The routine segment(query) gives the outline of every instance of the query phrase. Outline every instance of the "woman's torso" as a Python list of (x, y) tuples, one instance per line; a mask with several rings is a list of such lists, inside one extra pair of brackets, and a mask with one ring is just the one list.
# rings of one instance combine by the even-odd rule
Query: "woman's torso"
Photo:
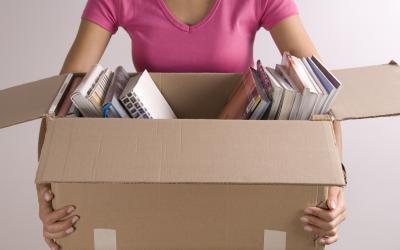
[[(155, 72), (243, 72), (253, 64), (253, 45), (256, 32), (263, 26), (268, 29), (277, 20), (289, 15), (298, 13), (292, 0), (220, 0), (204, 1), (204, 5), (179, 5), (179, 0), (124, 0), (90, 0), (82, 18), (98, 23), (114, 33), (119, 26), (127, 31), (132, 40), (132, 53), (133, 61), (137, 71), (147, 70)], [(278, 8), (278, 12), (265, 15), (272, 8)], [(103, 2), (102, 6), (99, 2)]]

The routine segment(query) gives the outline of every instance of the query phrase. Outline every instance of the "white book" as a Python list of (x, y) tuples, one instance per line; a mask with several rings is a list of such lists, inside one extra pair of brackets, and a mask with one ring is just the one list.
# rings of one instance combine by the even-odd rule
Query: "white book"
[(301, 101), (299, 107), (294, 115), (291, 119), (295, 119), (296, 120), (300, 119), (303, 115), (305, 109), (308, 105), (311, 93), (309, 87), (304, 83), (305, 81), (306, 75), (302, 74), (303, 72), (299, 71), (299, 67), (295, 61), (293, 56), (291, 56), (289, 52), (285, 52), (282, 58), (282, 65), (280, 70), (287, 73), (286, 74), (285, 78), (289, 80), (290, 79), (292, 85), (298, 89), (302, 96)]
[(73, 77), (73, 75), (72, 73), (68, 73), (62, 85), (52, 103), (50, 107), (48, 112), (51, 116), (55, 116), (58, 111), (58, 109), (60, 105), (60, 101), (62, 100), (66, 93), (66, 91)]
[(330, 110), (333, 103), (340, 92), (341, 88), (342, 88), (342, 84), (323, 64), (323, 63), (316, 58), (314, 57), (311, 58), (311, 59), (322, 73), (325, 76), (335, 89), (336, 90), (333, 95), (332, 97), (326, 105), (323, 110), (324, 113), (328, 112)]
[(295, 97), (293, 105), (289, 116), (289, 120), (293, 120), (297, 119), (297, 115), (300, 109), (301, 103), (305, 93), (301, 93), (299, 89), (294, 82), (293, 82), (285, 68), (281, 65), (276, 65), (276, 71), (280, 74), (282, 78), (286, 80), (286, 81), (289, 85), (293, 89), (295, 93)]
[(308, 72), (310, 76), (318, 87), (320, 91), (320, 97), (318, 101), (312, 114), (312, 115), (317, 114), (321, 114), (322, 112), (323, 105), (325, 104), (328, 97), (328, 93), (324, 87), (323, 86), (321, 82), (312, 69), (306, 58), (302, 58), (302, 61)]
[(107, 91), (113, 72), (107, 68), (103, 68), (101, 65), (97, 64), (92, 67), (82, 80), (81, 84), (76, 89), (71, 96), (71, 100), (75, 106), (81, 113), (84, 117), (102, 117), (102, 101)]
[(304, 104), (299, 111), (299, 113), (297, 119), (304, 120), (306, 120), (310, 118), (317, 102), (319, 97), (318, 94), (319, 94), (314, 83), (313, 82), (312, 78), (309, 77), (307, 70), (302, 62), (299, 58), (292, 56), (292, 58), (295, 64), (295, 69), (297, 74), (298, 74), (301, 81), (305, 88), (305, 91), (309, 92), (308, 93), (307, 97), (304, 101), (303, 104)]
[(282, 89), (282, 94), (280, 100), (278, 109), (274, 118), (274, 119), (281, 120), (288, 120), (295, 100), (296, 94), (295, 90), (287, 83), (285, 79), (280, 76), (274, 69), (266, 67), (266, 73), (271, 81), (273, 85), (277, 85), (277, 89)]
[(330, 81), (325, 75), (311, 58), (307, 58), (307, 61), (315, 74), (318, 78), (325, 89), (327, 91), (328, 95), (325, 102), (322, 106), (321, 112), (319, 113), (323, 114), (330, 110), (332, 104), (338, 92), (338, 90)]
[(122, 104), (126, 109), (132, 118), (159, 119), (175, 119), (176, 117), (170, 106), (159, 90), (158, 88), (152, 79), (149, 73), (145, 70), (144, 72), (138, 74), (130, 79), (126, 87), (120, 96), (120, 100)]

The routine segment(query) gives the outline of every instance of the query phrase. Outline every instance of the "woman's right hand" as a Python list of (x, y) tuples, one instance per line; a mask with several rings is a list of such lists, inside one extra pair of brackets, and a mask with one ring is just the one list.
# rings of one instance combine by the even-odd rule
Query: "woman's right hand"
[(39, 216), (43, 224), (43, 235), (45, 240), (49, 247), (53, 250), (57, 250), (62, 248), (54, 241), (67, 236), (71, 234), (75, 231), (75, 225), (79, 219), (79, 216), (72, 214), (75, 210), (75, 206), (66, 206), (58, 210), (54, 210), (52, 206), (52, 201), (54, 196), (49, 185), (39, 184), (41, 185), (37, 185), (37, 189), (39, 206)]

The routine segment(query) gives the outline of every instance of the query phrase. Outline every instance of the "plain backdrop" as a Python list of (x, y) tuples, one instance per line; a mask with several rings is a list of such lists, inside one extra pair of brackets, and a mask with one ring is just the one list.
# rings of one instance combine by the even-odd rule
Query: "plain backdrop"
[[(349, 171), (349, 184), (347, 188), (348, 218), (341, 228), (339, 243), (328, 249), (380, 249), (391, 250), (400, 249), (398, 241), (399, 225), (400, 198), (398, 185), (400, 180), (400, 118), (381, 118), (369, 120), (349, 121), (343, 123), (344, 161)], [(348, 67), (388, 63), (392, 59), (400, 60), (400, 0), (337, 0), (333, 1), (321, 0), (299, 0), (298, 2), (304, 24), (327, 65), (332, 69)], [(61, 68), (65, 56), (75, 36), (85, 2), (84, 0), (63, 1), (49, 0), (34, 1), (22, 0), (2, 1), (0, 12), (0, 89), (57, 74)], [(0, 249), (33, 249), (38, 250), (47, 249), (41, 238), (41, 224), (38, 218), (38, 213), (34, 180), (37, 163), (37, 144), (39, 121), (31, 122), (0, 130)], [(130, 39), (122, 28), (113, 38), (102, 60), (102, 64), (113, 68), (119, 64), (133, 71), (130, 48)], [(256, 40), (254, 49), (255, 59), (261, 58), (265, 64), (272, 66), (280, 61), (280, 56), (268, 33), (261, 29)]]

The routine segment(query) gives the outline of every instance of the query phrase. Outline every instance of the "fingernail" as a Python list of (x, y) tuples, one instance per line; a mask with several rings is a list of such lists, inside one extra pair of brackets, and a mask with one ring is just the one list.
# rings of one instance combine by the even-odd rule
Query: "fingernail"
[(331, 209), (335, 209), (336, 208), (336, 204), (335, 201), (330, 201), (330, 205)]
[(312, 210), (308, 208), (307, 208), (303, 211), (307, 214), (312, 214)]
[(72, 219), (72, 223), (75, 224), (79, 219), (79, 217), (78, 216), (74, 216)]
[(301, 221), (305, 223), (307, 223), (309, 221), (308, 218), (307, 218), (303, 216), (303, 217), (300, 218)]
[(66, 234), (70, 234), (75, 230), (73, 229), (75, 228), (72, 227), (68, 228), (65, 232)]
[(44, 196), (44, 197), (46, 201), (50, 201), (51, 199), (51, 193), (48, 191), (47, 191)]
[(72, 213), (75, 209), (74, 207), (69, 207), (67, 211), (68, 214)]
[(313, 229), (309, 226), (305, 226), (304, 229), (306, 231), (311, 232), (312, 230)]

